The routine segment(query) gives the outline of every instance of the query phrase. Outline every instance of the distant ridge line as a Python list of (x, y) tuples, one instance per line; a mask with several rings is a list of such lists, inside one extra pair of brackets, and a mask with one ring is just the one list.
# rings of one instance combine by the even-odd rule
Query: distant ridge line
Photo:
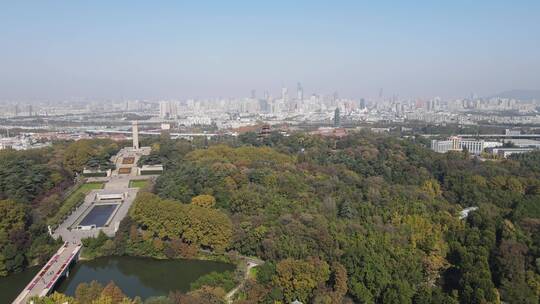
[(488, 97), (489, 98), (497, 98), (495, 97), (523, 100), (528, 100), (526, 101), (535, 100), (540, 100), (540, 90), (530, 89), (512, 89), (514, 90), (510, 90), (504, 91), (499, 93)]

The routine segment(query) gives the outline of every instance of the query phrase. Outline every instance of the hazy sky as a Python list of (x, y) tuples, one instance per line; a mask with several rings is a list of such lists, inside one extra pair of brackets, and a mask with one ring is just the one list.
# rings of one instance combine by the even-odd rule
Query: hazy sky
[(14, 1), (0, 0), (0, 100), (91, 98), (173, 98), (247, 96), (253, 88), (260, 97), (265, 89), (276, 96), (284, 84), (292, 93), (300, 80), (307, 94), (339, 92), (340, 96), (357, 97), (376, 96), (382, 87), (385, 95), (397, 94), (404, 97), (427, 97), (431, 96), (456, 97), (473, 93), (485, 95), (513, 88), (540, 89), (540, 1), (470, 1), (275, 1), (150, 1)]

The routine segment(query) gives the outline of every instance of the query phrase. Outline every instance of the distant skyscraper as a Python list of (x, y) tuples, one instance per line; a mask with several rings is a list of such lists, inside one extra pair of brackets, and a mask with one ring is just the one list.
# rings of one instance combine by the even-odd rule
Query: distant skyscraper
[(285, 87), (283, 87), (282, 90), (282, 100), (286, 102), (288, 101), (288, 89)]
[(270, 105), (267, 99), (259, 99), (258, 102), (259, 108), (261, 112), (266, 113), (270, 112)]
[(340, 126), (340, 112), (339, 107), (336, 107), (335, 111), (334, 112), (334, 126), (336, 127)]
[(28, 116), (32, 116), (33, 112), (32, 105), (28, 105)]
[(141, 105), (139, 101), (137, 100), (130, 100), (126, 101), (126, 111), (137, 111), (141, 110)]
[(171, 103), (168, 101), (160, 101), (159, 105), (160, 109), (160, 117), (162, 118), (166, 118), (170, 117), (171, 113)]
[(299, 100), (303, 100), (304, 98), (303, 91), (303, 87), (302, 89), (301, 83), (297, 83), (297, 99)]
[(267, 102), (270, 98), (269, 93), (266, 89), (264, 92), (264, 100), (267, 100)]
[(359, 105), (362, 110), (366, 108), (366, 103), (364, 98), (362, 98), (360, 99), (360, 103)]
[(256, 91), (257, 90), (253, 89), (251, 91), (251, 99), (256, 99)]

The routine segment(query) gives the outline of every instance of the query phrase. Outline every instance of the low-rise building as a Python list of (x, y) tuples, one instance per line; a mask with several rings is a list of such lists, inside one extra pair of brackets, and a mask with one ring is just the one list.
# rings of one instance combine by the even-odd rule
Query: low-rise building
[(462, 150), (467, 149), (471, 154), (480, 155), (483, 151), (485, 147), (483, 139), (479, 141), (475, 140), (460, 140), (460, 146)]
[(490, 149), (491, 153), (498, 156), (498, 157), (505, 158), (513, 154), (519, 154), (531, 152), (537, 150), (538, 150), (538, 148), (530, 147), (517, 148), (497, 147), (498, 148), (494, 148)]
[(102, 170), (98, 168), (84, 168), (82, 175), (86, 177), (106, 177), (111, 176), (112, 169), (105, 170)]
[(462, 151), (465, 149), (472, 154), (478, 155), (482, 153), (485, 147), (485, 142), (482, 140), (479, 141), (475, 140), (464, 140), (459, 137), (454, 136), (446, 140), (431, 140), (431, 149), (438, 153), (445, 153), (449, 151)]
[(139, 169), (139, 175), (157, 175), (162, 174), (163, 170), (163, 165), (144, 165), (140, 168)]

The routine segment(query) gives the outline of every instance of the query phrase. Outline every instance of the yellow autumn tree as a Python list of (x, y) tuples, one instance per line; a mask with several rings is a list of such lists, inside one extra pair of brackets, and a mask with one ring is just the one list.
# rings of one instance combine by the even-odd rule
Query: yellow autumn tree
[(326, 262), (316, 258), (310, 258), (306, 260), (297, 260), (289, 258), (281, 261), (276, 265), (276, 274), (273, 278), (273, 282), (283, 291), (283, 294), (288, 303), (297, 300), (307, 303), (310, 298), (311, 298), (313, 290), (319, 285), (327, 281), (330, 275), (330, 267)]
[(201, 207), (207, 208), (211, 208), (215, 205), (216, 201), (216, 200), (212, 195), (208, 195), (204, 194), (203, 195), (199, 195), (192, 198), (191, 203), (192, 204)]
[(431, 197), (437, 197), (437, 196), (441, 195), (441, 189), (440, 185), (437, 180), (433, 179), (427, 179), (423, 184), (421, 189), (425, 192)]

